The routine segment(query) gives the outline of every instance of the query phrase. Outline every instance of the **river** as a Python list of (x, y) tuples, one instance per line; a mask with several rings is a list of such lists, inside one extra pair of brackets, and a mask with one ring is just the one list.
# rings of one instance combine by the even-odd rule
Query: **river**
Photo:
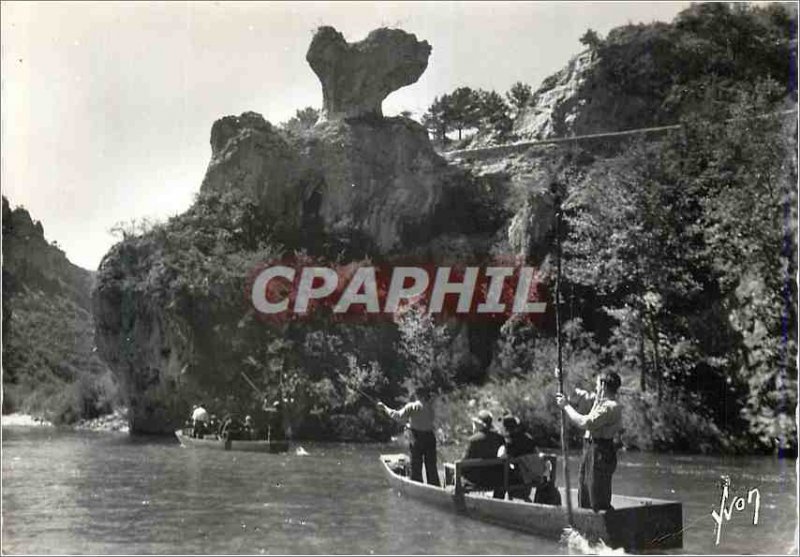
[[(309, 455), (270, 455), (186, 449), (170, 439), (134, 438), (118, 433), (62, 430), (48, 427), (2, 428), (2, 553), (117, 554), (544, 554), (576, 551), (566, 544), (519, 533), (432, 508), (393, 493), (383, 477), (377, 457), (381, 452), (399, 452), (396, 445), (327, 444), (301, 443)], [(615, 492), (681, 500), (684, 505), (684, 553), (787, 553), (796, 542), (797, 514), (797, 475), (794, 461), (767, 457), (715, 457), (620, 453), (620, 464), (615, 477)], [(718, 546), (711, 511), (719, 508), (720, 492), (716, 484), (722, 473), (730, 475), (735, 494), (757, 487), (761, 497), (759, 522), (753, 526), (751, 510), (735, 513), (722, 530)], [(577, 475), (577, 456), (571, 460), (573, 475)]]

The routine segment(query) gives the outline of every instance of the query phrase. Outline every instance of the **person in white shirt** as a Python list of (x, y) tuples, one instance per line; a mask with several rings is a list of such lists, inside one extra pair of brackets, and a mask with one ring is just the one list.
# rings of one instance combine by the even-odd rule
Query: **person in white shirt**
[(407, 419), (407, 431), (411, 460), (411, 481), (422, 482), (422, 469), (424, 464), (427, 483), (433, 485), (439, 486), (440, 482), (437, 467), (437, 450), (434, 429), (435, 413), (427, 392), (419, 388), (412, 395), (412, 400), (399, 410), (395, 410), (387, 406), (382, 402), (378, 402), (378, 406), (391, 417), (395, 419)]
[(201, 405), (194, 405), (192, 413), (192, 426), (193, 428), (192, 437), (202, 437), (208, 430), (209, 415), (205, 408)]
[[(616, 448), (614, 444), (614, 437), (622, 428), (622, 408), (616, 399), (621, 382), (619, 374), (612, 372), (597, 376), (595, 393), (589, 393), (577, 388), (571, 402), (561, 393), (556, 394), (557, 405), (565, 412), (570, 421), (578, 427), (585, 430), (583, 457), (579, 474), (580, 481), (578, 493), (580, 508), (592, 508), (595, 511), (611, 509), (611, 485), (612, 477), (617, 465)], [(572, 404), (583, 406), (584, 414), (573, 408)]]

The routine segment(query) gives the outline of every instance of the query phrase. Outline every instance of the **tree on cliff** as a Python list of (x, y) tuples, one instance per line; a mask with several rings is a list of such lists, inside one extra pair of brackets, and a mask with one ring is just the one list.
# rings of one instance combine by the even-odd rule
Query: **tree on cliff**
[(439, 141), (445, 141), (448, 129), (448, 121), (446, 120), (447, 114), (445, 108), (445, 101), (443, 98), (435, 97), (433, 102), (426, 112), (423, 116), (422, 121), (423, 126)]
[(479, 128), (482, 130), (490, 130), (498, 134), (501, 138), (511, 131), (512, 123), (509, 107), (501, 95), (494, 91), (487, 91), (479, 90), (477, 107), (479, 118)]
[(462, 140), (462, 130), (471, 129), (477, 127), (479, 123), (481, 115), (481, 100), (480, 93), (468, 87), (459, 87), (450, 94), (442, 97), (444, 105), (444, 119), (449, 125), (450, 129), (455, 129), (458, 133), (458, 139)]
[(602, 39), (597, 32), (590, 28), (584, 34), (579, 40), (580, 43), (586, 46), (592, 50), (597, 50), (603, 43)]
[(506, 94), (508, 101), (517, 115), (520, 111), (529, 104), (533, 96), (531, 86), (520, 82), (515, 82)]
[(436, 98), (423, 117), (423, 124), (438, 140), (444, 140), (447, 132), (452, 131), (458, 131), (458, 140), (462, 139), (462, 131), (470, 129), (476, 129), (490, 131), (494, 131), (502, 135), (510, 131), (512, 123), (509, 112), (509, 107), (501, 95), (494, 91), (476, 90), (466, 87), (461, 87), (448, 94)]

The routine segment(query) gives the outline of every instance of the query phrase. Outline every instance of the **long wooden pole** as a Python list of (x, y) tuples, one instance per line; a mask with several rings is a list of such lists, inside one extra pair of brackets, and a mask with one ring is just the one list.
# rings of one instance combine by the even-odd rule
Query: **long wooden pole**
[(246, 373), (243, 371), (241, 371), (242, 376), (244, 377), (247, 382), (262, 398), (265, 396), (263, 392), (259, 389)]
[[(555, 298), (555, 311), (557, 343), (558, 384), (559, 392), (564, 393), (564, 381), (561, 328), (560, 311), (561, 267), (561, 227), (562, 213), (560, 196), (556, 192), (556, 260), (557, 268)], [(567, 445), (568, 441), (566, 417), (562, 409), (561, 414), (560, 431), (564, 480), (566, 499), (566, 506), (568, 525), (573, 526), (573, 520), (569, 471)]]

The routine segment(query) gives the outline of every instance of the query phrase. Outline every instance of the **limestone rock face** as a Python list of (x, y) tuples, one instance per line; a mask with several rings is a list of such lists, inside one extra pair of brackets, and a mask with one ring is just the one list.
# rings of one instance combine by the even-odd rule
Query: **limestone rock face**
[(515, 121), (513, 130), (516, 135), (526, 139), (544, 139), (565, 136), (585, 132), (584, 127), (576, 127), (576, 121), (590, 100), (592, 91), (590, 85), (592, 70), (595, 60), (591, 52), (586, 51), (571, 59), (565, 68), (546, 79), (539, 89), (535, 91), (530, 106), (526, 107)]
[(618, 84), (610, 82), (607, 73), (602, 70), (602, 60), (593, 51), (587, 50), (572, 58), (565, 68), (545, 79), (539, 89), (534, 92), (530, 105), (521, 111), (513, 126), (513, 132), (519, 139), (532, 140), (625, 130), (658, 123), (659, 102), (654, 102), (658, 94), (643, 93), (632, 88), (621, 90)]
[(365, 238), (377, 253), (386, 254), (396, 252), (421, 239), (429, 239), (433, 232), (436, 211), (448, 211), (443, 205), (449, 186), (458, 182), (459, 171), (449, 167), (433, 150), (425, 130), (417, 123), (404, 118), (325, 121), (301, 137), (288, 138), (255, 113), (245, 113), (238, 117), (229, 116), (216, 121), (211, 132), (212, 156), (201, 190), (222, 192), (232, 188), (244, 191), (257, 200), (266, 218), (275, 223), (277, 229), (289, 234), (307, 233), (317, 225), (320, 232), (331, 235), (356, 234)]
[(397, 29), (382, 28), (373, 31), (362, 41), (350, 44), (332, 27), (327, 26), (318, 28), (307, 53), (306, 59), (322, 83), (324, 116), (329, 119), (345, 117), (382, 116), (381, 103), (391, 92), (417, 81), (426, 68), (432, 47), (425, 41), (417, 41), (416, 36)]
[(216, 121), (212, 127), (210, 140), (212, 151), (211, 157), (200, 191), (224, 192), (231, 190), (241, 191), (261, 201), (262, 209), (266, 217), (279, 222), (288, 227), (298, 227), (299, 223), (302, 190), (296, 187), (300, 168), (298, 153), (277, 130), (258, 113), (246, 112), (239, 116), (226, 116)]

